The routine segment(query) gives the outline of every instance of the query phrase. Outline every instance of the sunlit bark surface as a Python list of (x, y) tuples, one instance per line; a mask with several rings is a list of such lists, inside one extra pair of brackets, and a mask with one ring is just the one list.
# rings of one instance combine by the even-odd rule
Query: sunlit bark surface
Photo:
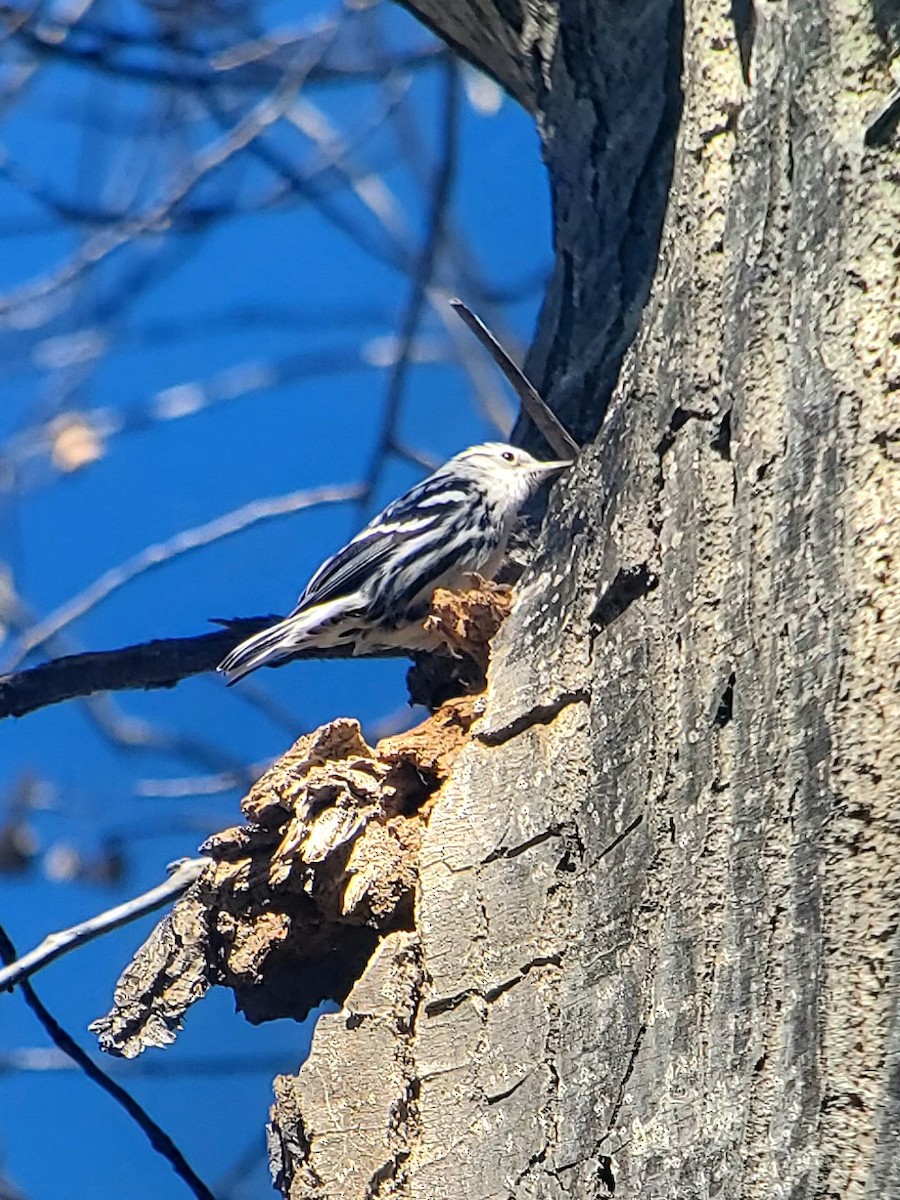
[(484, 63), (534, 111), (543, 135), (555, 202), (557, 265), (530, 362), (534, 378), (587, 445), (577, 468), (554, 492), (538, 558), (495, 645), (486, 712), (437, 798), (424, 832), (413, 926), (385, 936), (341, 1012), (320, 1020), (311, 1057), (296, 1077), (278, 1080), (271, 1146), (279, 1184), (289, 1197), (519, 1198), (877, 1196), (898, 1195), (897, 923), (900, 888), (897, 512), (900, 507), (897, 138), (864, 135), (891, 90), (888, 55), (868, 6), (795, 0), (729, 16), (726, 5), (540, 3), (469, 6), (416, 0), (429, 22)]

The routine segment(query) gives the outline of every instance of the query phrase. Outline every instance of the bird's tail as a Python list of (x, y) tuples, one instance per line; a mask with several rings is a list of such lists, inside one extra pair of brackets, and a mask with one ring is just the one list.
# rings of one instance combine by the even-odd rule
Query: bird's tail
[(217, 671), (226, 675), (229, 686), (261, 666), (278, 661), (289, 656), (296, 647), (296, 640), (292, 636), (297, 619), (289, 617), (247, 639), (232, 650), (217, 667)]

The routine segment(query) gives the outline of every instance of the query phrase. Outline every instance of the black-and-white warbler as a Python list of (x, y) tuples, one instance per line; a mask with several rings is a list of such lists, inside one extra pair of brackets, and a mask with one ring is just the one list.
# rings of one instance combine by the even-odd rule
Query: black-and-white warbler
[(422, 623), (437, 587), (452, 588), (473, 572), (491, 580), (500, 568), (519, 510), (544, 482), (572, 464), (565, 461), (539, 462), (524, 450), (501, 443), (488, 443), (465, 449), (380, 512), (351, 542), (320, 565), (289, 616), (238, 645), (217, 668), (233, 682), (263, 665), (284, 661), (303, 648), (347, 645), (355, 656), (392, 648), (415, 649), (428, 646)]

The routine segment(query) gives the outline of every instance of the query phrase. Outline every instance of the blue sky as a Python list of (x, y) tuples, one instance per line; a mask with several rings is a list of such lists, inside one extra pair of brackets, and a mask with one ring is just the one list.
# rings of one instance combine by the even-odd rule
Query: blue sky
[[(326, 483), (358, 481), (370, 466), (390, 377), (390, 348), (410, 291), (409, 277), (359, 248), (311, 207), (294, 201), (227, 216), (191, 232), (166, 229), (141, 234), (65, 287), (26, 305), (19, 290), (57, 270), (101, 231), (89, 213), (147, 213), (222, 131), (187, 98), (54, 57), (21, 82), (29, 56), (10, 53), (1, 65), (0, 300), (15, 297), (0, 326), (0, 571), (9, 570), (18, 597), (36, 617), (51, 613), (107, 570), (147, 547), (252, 501)], [(26, 820), (40, 847), (28, 873), (0, 878), (0, 919), (22, 951), (56, 929), (158, 882), (166, 864), (238, 818), (238, 790), (170, 798), (148, 794), (211, 768), (178, 755), (113, 746), (77, 702), (0, 724), (0, 801), (6, 802), (25, 772), (40, 781), (38, 806)], [(484, 314), (519, 349), (529, 341), (550, 259), (547, 193), (531, 120), (466, 71), (459, 108), (459, 148), (450, 209), (456, 249), (442, 258), (438, 282), (480, 307), (474, 277), (507, 296)], [(199, 1173), (214, 1187), (257, 1145), (257, 1165), (234, 1196), (269, 1195), (261, 1148), (273, 1073), (295, 1069), (308, 1045), (309, 1029), (286, 1021), (255, 1029), (234, 1015), (230, 995), (218, 991), (196, 1008), (175, 1048), (130, 1065), (106, 1062), (175, 1138)], [(180, 1197), (188, 1193), (114, 1104), (73, 1071), (13, 1069), (12, 1053), (48, 1045), (19, 997), (0, 997), (0, 1153), (5, 1173), (30, 1198)], [(96, 649), (205, 630), (208, 618), (286, 610), (321, 559), (340, 545), (372, 512), (345, 505), (279, 518), (167, 563), (114, 593), (65, 631), (73, 646)], [(298, 735), (337, 715), (356, 715), (371, 735), (405, 717), (404, 663), (304, 663), (253, 677), (287, 716), (277, 724), (243, 693), (207, 676), (165, 692), (120, 694), (114, 702), (124, 718), (145, 720), (249, 764), (271, 760)], [(298, 124), (317, 123), (350, 142), (360, 190), (391, 199), (416, 245), (428, 221), (424, 185), (439, 158), (445, 70), (438, 63), (393, 80), (392, 98), (369, 84), (312, 89)], [(497, 432), (476, 401), (471, 374), (460, 367), (452, 324), (427, 305), (422, 325), (422, 351), (441, 360), (412, 367), (397, 429), (403, 442), (437, 460)], [(152, 924), (149, 918), (59, 962), (35, 980), (40, 993), (60, 1021), (92, 1049), (86, 1024), (107, 1009), (116, 977)], [(272, 173), (260, 162), (237, 156), (191, 193), (195, 205), (253, 208), (274, 189)], [(128, 870), (116, 887), (53, 878), (73, 852), (89, 863), (112, 837), (123, 846)], [(79, 470), (62, 469), (47, 451), (46, 433), (78, 418), (92, 430), (99, 456)], [(86, 9), (87, 30), (152, 31), (146, 8), (98, 3)], [(383, 45), (397, 50), (426, 47), (429, 39), (398, 9), (378, 13)], [(265, 143), (300, 169), (308, 169), (317, 149), (283, 119)], [(307, 4), (262, 6), (256, 13), (263, 31), (310, 23), (329, 11)], [(423, 472), (395, 456), (378, 475), (377, 501), (387, 501)], [(334, 203), (376, 238), (383, 235), (342, 181), (326, 176)], [(190, 415), (149, 420), (186, 397), (228, 395)], [(236, 120), (266, 93), (225, 94)], [(0, 672), (16, 655), (17, 637), (11, 629), (0, 643)], [(209, 1063), (223, 1057), (245, 1064), (232, 1076), (210, 1074)], [(120, 61), (140, 65), (157, 61), (140, 46)], [(326, 357), (331, 369), (310, 372), (310, 362)], [(75, 7), (44, 10), (58, 19)], [(398, 119), (380, 119), (385, 102)]]

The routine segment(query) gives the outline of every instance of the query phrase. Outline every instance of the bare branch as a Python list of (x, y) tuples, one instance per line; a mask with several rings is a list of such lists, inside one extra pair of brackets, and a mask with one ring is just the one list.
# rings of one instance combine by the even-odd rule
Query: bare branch
[[(265, 1075), (270, 1078), (284, 1068), (285, 1053), (244, 1053), (226, 1054), (215, 1052), (208, 1055), (171, 1057), (163, 1061), (147, 1057), (126, 1064), (114, 1062), (110, 1064), (110, 1074), (126, 1073), (130, 1079), (138, 1075), (169, 1080), (183, 1077), (226, 1078), (243, 1075)], [(78, 1068), (65, 1053), (55, 1048), (41, 1046), (37, 1047), (22, 1047), (0, 1052), (0, 1077), (16, 1073), (45, 1074), (71, 1071)], [(7, 1199), (0, 1188), (0, 1200)]]
[[(406, 249), (391, 238), (385, 246), (361, 224), (351, 219), (326, 194), (321, 184), (295, 167), (289, 156), (281, 152), (280, 148), (267, 142), (261, 133), (246, 144), (245, 151), (248, 156), (257, 160), (281, 178), (291, 191), (313, 206), (319, 215), (366, 253), (403, 274), (408, 270)], [(229, 130), (234, 120), (219, 102), (214, 92), (203, 97), (210, 117), (224, 130)]]
[(14, 671), (28, 655), (130, 581), (184, 554), (240, 532), (260, 522), (320, 505), (345, 502), (359, 498), (363, 493), (363, 485), (351, 484), (304, 490), (264, 500), (251, 502), (202, 525), (181, 532), (162, 542), (151, 545), (118, 566), (107, 571), (85, 589), (30, 628), (20, 641), (17, 651), (5, 666), (8, 673)]
[[(246, 638), (278, 620), (277, 614), (261, 617), (237, 618), (227, 621), (227, 629), (191, 637), (158, 639), (114, 650), (69, 655), (11, 675), (0, 677), (0, 718), (17, 717), (53, 704), (99, 692), (172, 687), (185, 678), (215, 669), (228, 652)], [(296, 657), (323, 658), (351, 658), (350, 648), (338, 646), (300, 653)], [(404, 650), (384, 652), (380, 657), (405, 657)]]
[[(227, 629), (194, 637), (156, 640), (111, 651), (78, 654), (56, 659), (31, 669), (0, 678), (0, 718), (19, 716), (61, 701), (107, 691), (169, 687), (189, 676), (213, 670), (229, 651), (250, 635), (274, 623), (279, 617), (271, 615), (265, 617), (237, 618), (222, 622)], [(353, 657), (352, 647), (338, 645), (330, 647), (309, 647), (295, 651), (293, 658), (336, 659)], [(454, 653), (458, 647), (426, 621), (425, 629), (434, 637), (430, 648), (438, 654)], [(377, 651), (365, 657), (418, 657), (407, 650), (395, 647)], [(439, 590), (435, 597), (431, 615), (442, 613)], [(285, 665), (274, 663), (272, 669)]]
[[(38, 60), (60, 59), (68, 66), (81, 67), (93, 73), (150, 85), (200, 93), (220, 87), (226, 81), (229, 88), (256, 90), (271, 86), (285, 74), (284, 50), (295, 56), (298, 50), (313, 41), (317, 34), (305, 31), (279, 39), (259, 39), (254, 45), (236, 46), (209, 59), (182, 42), (178, 45), (179, 56), (199, 62), (199, 67), (174, 60), (172, 66), (155, 65), (115, 55), (120, 49), (159, 49), (159, 38), (127, 33), (83, 21), (76, 24), (42, 15), (39, 24), (29, 24), (31, 14), (4, 4), (0, 6), (0, 21), (7, 23), (5, 32)], [(344, 61), (316, 62), (309, 72), (309, 82), (321, 85), (376, 83), (400, 69), (407, 72), (429, 67), (448, 55), (443, 43), (435, 41), (395, 55), (391, 61), (383, 65)], [(91, 34), (91, 45), (75, 45), (68, 35), (75, 31)]]
[(553, 450), (557, 453), (576, 457), (580, 449), (578, 444), (521, 370), (478, 316), (474, 313), (459, 299), (453, 299), (448, 302), (489, 353), (518, 395), (524, 409)]
[(396, 429), (415, 341), (443, 240), (457, 162), (459, 89), (458, 66), (451, 58), (446, 61), (442, 124), (442, 155), (436, 174), (431, 197), (426, 234), (416, 262), (409, 296), (401, 323), (399, 337), (400, 350), (390, 379), (381, 426), (366, 482), (368, 488), (363, 500), (369, 501), (373, 493), (387, 453), (394, 448), (397, 438)]
[[(138, 780), (134, 788), (134, 794), (143, 797), (177, 799), (216, 795), (248, 785), (246, 777), (251, 776), (250, 784), (270, 766), (270, 761), (257, 764), (253, 764), (248, 771), (241, 772), (229, 771), (206, 775), (176, 778), (147, 778)], [(292, 734), (296, 733), (299, 724), (294, 726)]]
[(515, 421), (514, 407), (492, 363), (488, 361), (456, 318), (455, 312), (450, 305), (450, 294), (445, 289), (433, 288), (430, 297), (431, 306), (443, 325), (452, 345), (460, 366), (465, 371), (472, 389), (475, 405), (485, 419), (495, 427), (504, 440), (508, 438)]
[[(265, 96), (250, 112), (229, 125), (220, 137), (202, 148), (195, 156), (190, 166), (165, 197), (142, 214), (117, 223), (90, 238), (61, 266), (0, 298), (0, 319), (8, 321), (11, 313), (26, 305), (45, 298), (77, 280), (84, 273), (95, 269), (99, 263), (139, 236), (156, 233), (165, 228), (173, 210), (191, 195), (208, 177), (241, 152), (247, 150), (268, 128), (280, 121), (317, 59), (313, 59), (284, 77), (270, 95)], [(327, 44), (324, 40), (316, 52), (320, 57)], [(329, 40), (337, 32), (332, 24), (328, 31)]]
[(197, 878), (210, 860), (205, 858), (185, 859), (175, 865), (166, 882), (124, 903), (68, 928), (48, 935), (38, 947), (0, 970), (0, 990), (10, 990), (63, 955), (106, 933), (159, 908), (181, 895)]
[[(85, 411), (71, 410), (50, 420), (27, 426), (9, 438), (3, 448), (3, 460), (22, 472), (32, 462), (47, 459), (59, 470), (55, 456), (58, 436), (66, 421), (79, 424), (103, 447), (115, 437), (143, 432), (161, 422), (176, 421), (191, 417), (202, 411), (291, 383), (320, 377), (389, 369), (396, 362), (397, 352), (391, 337), (372, 337), (363, 342), (343, 343), (334, 347), (315, 348), (276, 359), (237, 363), (205, 378), (188, 380), (154, 392), (148, 399), (115, 406), (107, 405)], [(418, 338), (412, 356), (417, 363), (434, 364), (447, 361), (448, 355), (438, 341)]]
[[(28, 979), (21, 983), (22, 995), (55, 1045), (72, 1059), (86, 1076), (95, 1083), (120, 1105), (144, 1133), (154, 1150), (168, 1161), (177, 1175), (182, 1178), (197, 1200), (216, 1200), (212, 1192), (193, 1170), (176, 1144), (123, 1087), (108, 1076), (60, 1025), (39, 999)], [(5, 930), (0, 925), (0, 960), (8, 964), (16, 959), (15, 947)]]
[(173, 729), (123, 711), (110, 694), (94, 694), (83, 699), (82, 707), (98, 734), (118, 750), (142, 754), (163, 753), (207, 771), (229, 771), (243, 779), (243, 786), (249, 786), (253, 780), (251, 771), (237, 754), (232, 751), (192, 735), (177, 727)]

